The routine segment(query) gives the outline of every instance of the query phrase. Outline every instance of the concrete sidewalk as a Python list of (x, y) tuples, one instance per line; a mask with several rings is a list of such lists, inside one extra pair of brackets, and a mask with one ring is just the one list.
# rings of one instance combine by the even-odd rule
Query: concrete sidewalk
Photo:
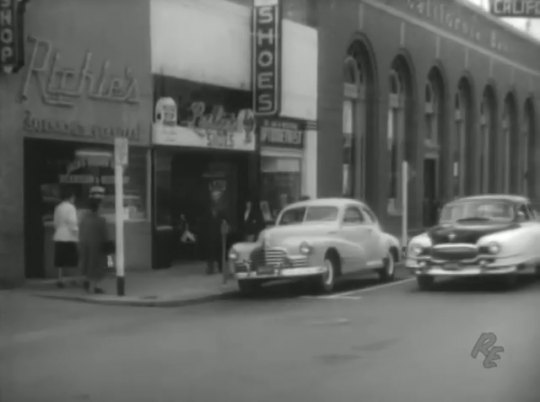
[(116, 296), (116, 279), (112, 271), (100, 285), (106, 294), (95, 295), (88, 293), (82, 288), (82, 278), (74, 277), (68, 279), (66, 288), (60, 289), (56, 287), (56, 280), (39, 280), (27, 281), (25, 285), (21, 290), (40, 297), (108, 305), (122, 305), (146, 307), (171, 307), (203, 303), (223, 298), (232, 297), (237, 291), (236, 282), (231, 278), (224, 284), (222, 274), (206, 275), (202, 264), (193, 264), (188, 266), (178, 266), (162, 270), (132, 271), (126, 272), (125, 281), (125, 296)]

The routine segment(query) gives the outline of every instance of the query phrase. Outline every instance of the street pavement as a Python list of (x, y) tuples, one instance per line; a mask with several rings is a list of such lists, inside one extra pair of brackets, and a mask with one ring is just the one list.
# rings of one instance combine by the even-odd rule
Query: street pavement
[[(540, 354), (536, 345), (540, 339), (538, 319), (540, 283), (527, 280), (516, 290), (504, 291), (495, 283), (445, 281), (433, 292), (418, 292), (412, 279), (381, 286), (366, 278), (343, 286), (333, 297), (311, 297), (295, 286), (272, 287), (256, 298), (235, 297), (206, 304), (164, 309), (95, 305), (37, 298), (24, 292), (0, 291), (0, 402), (145, 401), (205, 402), (210, 401), (359, 402), (467, 402), (471, 401), (508, 402), (539, 401)], [(473, 348), (482, 333), (492, 333), (496, 338), (494, 345), (502, 347), (496, 367), (486, 368), (483, 354), (471, 358)]]

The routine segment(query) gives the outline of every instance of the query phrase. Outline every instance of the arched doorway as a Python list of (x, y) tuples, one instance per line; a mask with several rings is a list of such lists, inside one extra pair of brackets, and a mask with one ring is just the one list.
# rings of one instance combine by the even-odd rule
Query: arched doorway
[(452, 168), (453, 184), (452, 192), (454, 197), (464, 196), (472, 186), (473, 182), (472, 174), (469, 174), (469, 161), (471, 160), (474, 148), (474, 142), (472, 141), (472, 119), (473, 115), (472, 108), (472, 91), (468, 78), (462, 77), (458, 83), (458, 87), (454, 97), (454, 130), (453, 128), (454, 139)]
[(522, 192), (527, 196), (532, 197), (534, 193), (534, 179), (535, 173), (534, 164), (535, 130), (534, 107), (532, 99), (528, 98), (525, 102), (524, 109), (524, 114), (521, 158), (519, 159), (521, 164), (520, 168), (522, 187)]
[(375, 86), (375, 81), (372, 56), (368, 46), (363, 40), (356, 40), (349, 46), (344, 63), (343, 110), (343, 179), (342, 192), (344, 196), (362, 199), (366, 199), (366, 175), (367, 157), (366, 152), (367, 146), (370, 141), (366, 134), (374, 131), (374, 127), (376, 116), (376, 102), (374, 102)]
[(520, 141), (518, 129), (518, 117), (516, 100), (513, 94), (510, 93), (505, 96), (502, 117), (500, 147), (501, 153), (494, 155), (500, 155), (500, 174), (501, 180), (499, 189), (504, 193), (516, 193), (520, 191), (521, 184), (518, 180), (520, 149), (519, 145)]
[(414, 152), (414, 148), (417, 144), (413, 139), (412, 135), (414, 114), (414, 98), (412, 72), (409, 63), (403, 55), (398, 55), (392, 63), (389, 78), (390, 90), (388, 108), (387, 127), (388, 175), (389, 179), (388, 186), (387, 213), (391, 216), (399, 216), (403, 214), (402, 185), (402, 163), (405, 159), (411, 163)]
[(484, 89), (480, 109), (480, 156), (479, 161), (480, 167), (480, 191), (483, 193), (496, 192), (497, 177), (496, 170), (498, 161), (497, 154), (497, 107), (495, 90), (489, 85)]
[(438, 209), (442, 199), (443, 183), (445, 182), (443, 173), (442, 164), (441, 149), (446, 140), (444, 133), (445, 122), (444, 108), (445, 90), (443, 77), (438, 67), (433, 67), (428, 74), (425, 90), (424, 109), (424, 119), (426, 127), (424, 143), (426, 150), (424, 157), (423, 166), (424, 187), (423, 190), (423, 222), (424, 226), (431, 226), (436, 222)]

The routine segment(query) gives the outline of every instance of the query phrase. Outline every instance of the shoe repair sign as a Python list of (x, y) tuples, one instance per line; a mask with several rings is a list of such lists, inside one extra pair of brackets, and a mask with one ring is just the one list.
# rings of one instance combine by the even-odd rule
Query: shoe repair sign
[(280, 109), (280, 86), (281, 82), (280, 77), (281, 53), (281, 29), (282, 31), (280, 4), (278, 0), (254, 0), (253, 15), (253, 32), (252, 36), (253, 44), (253, 74), (254, 110), (257, 115), (263, 115), (268, 116), (278, 114)]

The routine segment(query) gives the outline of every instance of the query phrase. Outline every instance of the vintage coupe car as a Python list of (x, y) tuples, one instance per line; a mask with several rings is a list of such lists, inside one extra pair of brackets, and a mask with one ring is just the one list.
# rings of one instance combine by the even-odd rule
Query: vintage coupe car
[(382, 280), (389, 281), (393, 279), (395, 271), (395, 264), (400, 258), (400, 247), (398, 239), (382, 231), (376, 217), (366, 204), (353, 199), (330, 198), (310, 200), (294, 203), (283, 209), (277, 218), (276, 225), (261, 232), (256, 242), (234, 244), (229, 251), (229, 263), (241, 292), (253, 292), (264, 282), (285, 279), (309, 280), (319, 292), (331, 292), (337, 279), (348, 274), (364, 270), (377, 271)]
[(512, 195), (481, 195), (457, 199), (446, 204), (441, 210), (438, 225), (411, 239), (407, 248), (405, 266), (415, 273), (419, 288), (423, 290), (431, 288), (436, 277), (475, 277), (500, 276), (509, 286), (514, 284), (518, 274), (533, 271), (537, 274), (540, 261), (540, 223), (537, 215), (526, 197)]

